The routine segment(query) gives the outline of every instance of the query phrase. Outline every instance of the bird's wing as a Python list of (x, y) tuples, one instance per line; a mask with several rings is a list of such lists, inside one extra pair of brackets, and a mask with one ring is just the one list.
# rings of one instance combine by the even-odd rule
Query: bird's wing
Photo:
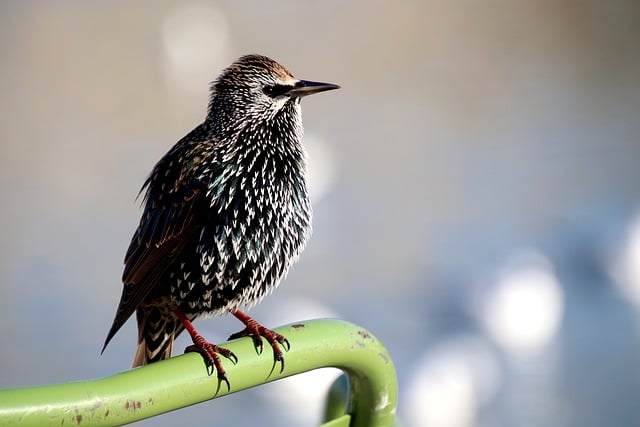
[(105, 346), (143, 301), (162, 280), (167, 269), (175, 258), (198, 231), (200, 222), (201, 203), (206, 203), (206, 188), (198, 174), (200, 169), (198, 163), (203, 162), (202, 150), (197, 150), (194, 143), (192, 148), (181, 146), (179, 142), (156, 166), (145, 183), (142, 191), (146, 190), (144, 211), (139, 224), (126, 253), (123, 280), (124, 286), (120, 303), (113, 324), (105, 342)]

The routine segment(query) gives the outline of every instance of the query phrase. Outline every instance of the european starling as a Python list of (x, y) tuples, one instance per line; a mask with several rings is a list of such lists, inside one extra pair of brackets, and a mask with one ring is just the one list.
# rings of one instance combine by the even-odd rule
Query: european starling
[(221, 73), (212, 85), (206, 120), (177, 143), (155, 166), (139, 192), (145, 191), (144, 212), (126, 254), (121, 300), (102, 351), (135, 310), (138, 324), (138, 344), (133, 363), (134, 367), (171, 357), (173, 340), (186, 328), (194, 343), (185, 350), (201, 352), (210, 367), (217, 369), (219, 380), (229, 385), (218, 354), (237, 362), (235, 355), (228, 350), (207, 342), (190, 324), (198, 316), (231, 313), (244, 323), (245, 328), (229, 338), (251, 336), (258, 350), (262, 351), (262, 336), (272, 345), (275, 360), (285, 369), (281, 346), (288, 349), (289, 343), (285, 338), (259, 324), (240, 310), (254, 305), (277, 286), (306, 245), (311, 233), (311, 211), (306, 182), (306, 154), (301, 142), (303, 134), (300, 99), (307, 95), (339, 88), (333, 84), (298, 80), (280, 64), (266, 56), (248, 55), (240, 58)]

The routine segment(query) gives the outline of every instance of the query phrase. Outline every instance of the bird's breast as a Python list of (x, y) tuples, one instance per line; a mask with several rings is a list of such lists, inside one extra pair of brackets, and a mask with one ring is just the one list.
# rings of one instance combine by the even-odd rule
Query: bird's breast
[[(273, 162), (253, 163), (253, 167), (236, 165), (236, 170), (230, 170), (223, 173), (224, 178), (216, 177), (212, 178), (208, 194), (212, 197), (210, 215), (201, 237), (204, 241), (199, 245), (207, 259), (207, 265), (215, 263), (217, 276), (224, 275), (236, 276), (250, 273), (264, 276), (273, 269), (277, 270), (274, 276), (281, 277), (303, 249), (310, 236), (311, 228), (311, 210), (303, 171), (290, 171), (291, 165), (277, 165)], [(261, 269), (263, 273), (254, 273)]]
[[(311, 210), (304, 182), (292, 183), (285, 180), (266, 181), (263, 176), (244, 175), (244, 179), (232, 180), (225, 191), (220, 192), (220, 206), (213, 210), (200, 234), (197, 247), (200, 264), (201, 278), (196, 287), (205, 289), (197, 303), (204, 310), (212, 313), (224, 309), (221, 305), (223, 300), (226, 308), (251, 305), (258, 301), (270, 290), (277, 286), (306, 245), (311, 233)], [(185, 289), (184, 293), (192, 293), (192, 289)]]

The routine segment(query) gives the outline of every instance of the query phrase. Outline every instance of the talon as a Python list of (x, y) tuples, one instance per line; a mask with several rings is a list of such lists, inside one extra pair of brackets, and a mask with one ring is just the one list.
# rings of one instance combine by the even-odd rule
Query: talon
[(225, 373), (220, 374), (219, 372), (218, 375), (218, 380), (219, 382), (223, 382), (226, 384), (228, 393), (230, 390), (230, 383)]
[(225, 348), (217, 346), (215, 346), (217, 349), (216, 353), (220, 354), (231, 361), (234, 365), (237, 364), (238, 360), (237, 356), (231, 351)]
[(229, 356), (224, 356), (228, 359), (235, 365), (237, 365), (238, 361), (238, 359), (236, 355), (233, 353), (231, 351)]
[(280, 362), (281, 366), (280, 371), (280, 373), (284, 372), (285, 365), (285, 361), (282, 353), (280, 352), (276, 355), (274, 351), (274, 361), (275, 363)]
[(262, 338), (264, 337), (271, 346), (274, 354), (274, 363), (281, 362), (280, 374), (284, 371), (284, 359), (282, 351), (280, 347), (281, 346), (287, 351), (289, 351), (291, 347), (289, 341), (282, 335), (261, 325), (253, 319), (240, 311), (236, 310), (231, 313), (247, 326), (242, 331), (232, 334), (228, 339), (233, 339), (247, 336), (252, 338), (258, 354), (262, 353), (263, 347)]
[(222, 366), (219, 354), (230, 360), (234, 365), (237, 364), (238, 360), (237, 356), (231, 351), (222, 347), (209, 343), (203, 340), (202, 341), (198, 340), (198, 342), (185, 348), (185, 353), (192, 352), (199, 352), (203, 357), (207, 365), (208, 374), (212, 376), (214, 368), (217, 373), (218, 380), (227, 384), (228, 391), (230, 391), (230, 385), (224, 369)]
[(238, 361), (237, 356), (231, 351), (227, 349), (208, 342), (198, 333), (188, 319), (179, 309), (175, 308), (173, 311), (183, 324), (192, 338), (193, 344), (185, 348), (185, 353), (192, 352), (199, 352), (203, 357), (207, 366), (207, 371), (210, 376), (215, 368), (219, 382), (224, 382), (227, 386), (228, 391), (230, 391), (230, 382), (229, 382), (219, 356), (220, 355), (228, 359), (235, 365)]
[(286, 338), (282, 336), (283, 340), (281, 343), (287, 352), (289, 351), (291, 347), (289, 342)]
[(258, 354), (261, 354), (263, 350), (262, 336), (254, 331), (253, 328), (246, 327), (246, 328), (229, 336), (228, 340), (238, 339), (244, 337), (251, 337), (254, 343), (254, 347), (256, 348)]

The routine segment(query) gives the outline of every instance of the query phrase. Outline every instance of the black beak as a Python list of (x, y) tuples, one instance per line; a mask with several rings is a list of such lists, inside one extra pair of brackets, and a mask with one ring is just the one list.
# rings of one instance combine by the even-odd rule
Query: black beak
[(294, 88), (287, 92), (290, 96), (295, 97), (302, 97), (320, 92), (337, 89), (341, 87), (334, 84), (301, 80), (294, 84)]

